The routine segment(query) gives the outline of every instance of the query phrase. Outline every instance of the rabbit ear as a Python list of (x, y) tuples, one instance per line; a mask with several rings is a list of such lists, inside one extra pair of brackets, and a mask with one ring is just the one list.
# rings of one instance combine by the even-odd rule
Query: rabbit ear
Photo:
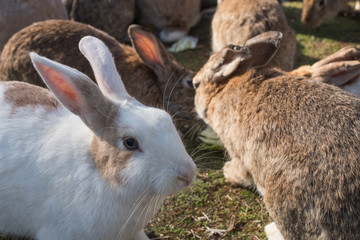
[(251, 57), (251, 53), (249, 49), (245, 47), (235, 46), (237, 45), (230, 45), (221, 50), (221, 51), (218, 56), (219, 56), (210, 61), (216, 63), (211, 68), (215, 70), (214, 77), (213, 75), (213, 80), (217, 80), (217, 81), (229, 76), (236, 70), (239, 68), (240, 62), (242, 66), (242, 64), (245, 60)]
[(165, 64), (169, 60), (169, 55), (167, 51), (161, 42), (152, 34), (144, 30), (139, 26), (135, 25), (131, 25), (128, 29), (128, 33), (131, 40), (132, 44), (142, 61), (149, 67), (154, 70), (156, 74), (160, 77), (164, 75), (166, 70), (165, 68)]
[(360, 49), (359, 49), (355, 47), (348, 46), (341, 49), (327, 57), (319, 61), (312, 65), (312, 68), (316, 68), (320, 67), (329, 63), (336, 62), (347, 61), (356, 60), (360, 60)]
[(89, 61), (94, 72), (95, 77), (98, 84), (100, 88), (104, 95), (110, 98), (115, 98), (119, 99), (128, 98), (129, 96), (119, 74), (117, 71), (112, 55), (109, 50), (104, 43), (100, 40), (94, 37), (90, 36), (86, 36), (81, 39), (79, 43), (79, 48), (82, 53)]
[(99, 129), (99, 127), (104, 125), (103, 114), (96, 114), (98, 109), (103, 109), (111, 104), (106, 99), (96, 84), (85, 75), (75, 69), (69, 67), (38, 55), (36, 53), (32, 52), (30, 56), (34, 66), (48, 87), (62, 104), (73, 113), (79, 116), (87, 126), (95, 132)]
[(252, 57), (248, 59), (244, 65), (248, 65), (248, 68), (252, 68), (257, 67), (255, 68), (266, 66), (275, 55), (280, 45), (281, 40), (283, 36), (282, 32), (273, 31), (269, 31), (258, 35), (248, 40), (245, 45), (251, 51)]
[(360, 61), (353, 60), (355, 61), (342, 61), (329, 63), (318, 67), (311, 67), (312, 78), (313, 78), (322, 82), (338, 86), (341, 86), (352, 80), (356, 77), (360, 75)]

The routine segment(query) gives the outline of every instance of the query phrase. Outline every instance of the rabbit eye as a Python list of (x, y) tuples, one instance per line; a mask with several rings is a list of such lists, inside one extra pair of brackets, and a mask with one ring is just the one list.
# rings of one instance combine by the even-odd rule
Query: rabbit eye
[(192, 79), (185, 79), (182, 81), (182, 85), (186, 88), (189, 88), (194, 89), (193, 82), (192, 84)]
[(125, 138), (123, 141), (124, 146), (129, 150), (135, 150), (139, 149), (139, 145), (136, 139), (135, 139), (131, 137), (127, 137), (129, 138)]
[(324, 6), (325, 2), (325, 0), (320, 0), (319, 5), (320, 6)]
[(198, 82), (194, 84), (194, 88), (196, 89), (200, 86), (200, 82)]

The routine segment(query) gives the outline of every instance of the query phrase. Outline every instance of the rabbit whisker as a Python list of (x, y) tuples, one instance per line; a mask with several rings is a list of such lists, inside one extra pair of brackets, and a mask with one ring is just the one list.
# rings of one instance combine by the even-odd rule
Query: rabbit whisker
[(162, 109), (166, 110), (165, 109), (165, 101), (166, 97), (165, 99), (166, 91), (167, 87), (170, 81), (176, 70), (176, 68), (169, 77), (166, 83), (163, 94), (163, 105)]
[(140, 196), (138, 200), (135, 204), (130, 214), (122, 228), (120, 230), (118, 234), (117, 235), (117, 239), (120, 236), (125, 229), (131, 218), (135, 213), (143, 202), (145, 201), (147, 196), (148, 196), (148, 191), (155, 183), (155, 181), (152, 181), (148, 186), (143, 192)]
[(193, 158), (194, 155), (199, 151), (204, 150), (199, 148), (206, 143), (203, 142), (201, 143), (193, 149), (191, 153), (189, 155)]
[[(167, 110), (168, 112), (170, 102), (171, 96), (176, 86), (182, 79), (185, 75), (185, 73), (183, 73), (175, 83), (167, 99), (168, 99), (167, 106)], [(163, 98), (166, 99), (166, 98), (167, 97)]]

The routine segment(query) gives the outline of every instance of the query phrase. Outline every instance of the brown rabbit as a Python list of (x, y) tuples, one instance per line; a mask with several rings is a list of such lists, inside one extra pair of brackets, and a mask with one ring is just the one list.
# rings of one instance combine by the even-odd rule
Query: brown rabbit
[(295, 32), (288, 26), (286, 17), (281, 6), (277, 0), (223, 0), (218, 6), (212, 21), (212, 49), (215, 53), (219, 51), (224, 47), (230, 44), (239, 45), (244, 45), (247, 40), (261, 33), (272, 30), (282, 32), (284, 35), (283, 43), (277, 54), (269, 64), (272, 67), (278, 67), (284, 70), (292, 70), (293, 68), (296, 48)]
[(264, 202), (275, 223), (271, 224), (266, 228), (269, 239), (323, 240), (360, 239), (360, 100), (337, 87), (308, 78), (291, 75), (274, 68), (261, 68), (269, 62), (278, 49), (282, 34), (274, 31), (264, 33), (248, 41), (244, 47), (232, 45), (213, 55), (192, 80), (196, 89), (195, 106), (199, 116), (214, 129), (224, 144), (231, 158), (224, 166), (224, 174), (228, 181), (248, 187), (256, 187), (263, 197)]
[(34, 22), (50, 19), (69, 19), (65, 8), (60, 0), (0, 0), (0, 54), (3, 47), (11, 36), (21, 29), (29, 25)]
[(201, 0), (135, 0), (136, 7), (139, 13), (139, 24), (153, 30), (153, 32), (159, 32), (160, 39), (164, 42), (170, 42), (175, 41), (186, 35), (191, 27), (196, 24), (200, 17), (200, 12)]
[(50, 20), (36, 23), (20, 31), (12, 37), (6, 45), (0, 59), (0, 80), (20, 80), (40, 86), (45, 87), (43, 82), (33, 68), (28, 54), (33, 51), (56, 61), (75, 68), (94, 79), (93, 73), (89, 64), (78, 49), (78, 43), (82, 37), (89, 35), (99, 38), (108, 46), (114, 57), (117, 69), (123, 78), (125, 86), (130, 95), (147, 105), (166, 109), (175, 116), (175, 124), (184, 132), (196, 122), (193, 110), (193, 100), (195, 91), (192, 86), (193, 73), (187, 70), (177, 62), (156, 37), (133, 24), (129, 29), (129, 34), (135, 48), (121, 44), (107, 34), (91, 26), (76, 22), (63, 20)]
[[(337, 16), (341, 11), (345, 11), (349, 10), (348, 4), (349, 0), (303, 0), (303, 6), (301, 20), (303, 23), (313, 27), (319, 26), (321, 24)], [(360, 1), (358, 0), (356, 2), (355, 10), (360, 11)]]
[(70, 19), (76, 21), (84, 23), (89, 24), (97, 28), (106, 32), (121, 42), (128, 41), (128, 37), (127, 32), (128, 26), (133, 22), (135, 13), (135, 0), (118, 0), (114, 1), (104, 0), (62, 0), (66, 7), (68, 11)]

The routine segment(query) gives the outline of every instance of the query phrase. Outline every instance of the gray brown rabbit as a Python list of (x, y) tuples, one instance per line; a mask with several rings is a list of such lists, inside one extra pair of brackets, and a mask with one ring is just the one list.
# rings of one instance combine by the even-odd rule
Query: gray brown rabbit
[(133, 22), (135, 15), (135, 0), (118, 0), (114, 1), (104, 0), (62, 0), (66, 7), (67, 8), (70, 19), (76, 21), (88, 24), (106, 32), (121, 42), (128, 41), (128, 37), (127, 32), (128, 26)]
[(294, 65), (296, 46), (295, 32), (288, 26), (286, 17), (281, 6), (277, 0), (223, 0), (218, 6), (212, 21), (212, 51), (217, 52), (229, 44), (240, 45), (244, 45), (247, 40), (261, 33), (272, 30), (282, 32), (284, 36), (283, 42), (277, 54), (269, 64), (270, 67), (278, 67), (284, 70), (292, 70)]
[(195, 91), (192, 86), (193, 73), (180, 65), (155, 36), (143, 30), (138, 26), (134, 25), (129, 28), (129, 35), (133, 44), (134, 48), (121, 44), (106, 33), (88, 25), (71, 21), (61, 20), (52, 20), (36, 23), (20, 31), (12, 37), (6, 45), (1, 56), (0, 73), (0, 80), (19, 80), (45, 87), (43, 82), (33, 68), (28, 54), (33, 51), (66, 65), (72, 66), (92, 78), (95, 79), (89, 64), (78, 49), (78, 43), (82, 37), (89, 35), (99, 38), (108, 46), (114, 57), (117, 69), (123, 78), (125, 86), (129, 94), (148, 106), (154, 106), (166, 109), (175, 117), (175, 123), (184, 134), (191, 128), (195, 129), (194, 123), (199, 123), (195, 118), (193, 100)]
[(200, 17), (201, 0), (135, 0), (136, 8), (138, 11), (140, 25), (144, 26), (159, 34), (160, 39), (164, 42), (170, 42), (175, 41), (186, 35), (191, 27), (196, 24)]
[[(348, 11), (350, 7), (348, 5), (349, 0), (303, 0), (303, 6), (301, 20), (303, 23), (308, 25), (312, 27), (316, 27), (325, 22), (330, 20), (338, 15), (342, 11)], [(360, 1), (358, 0), (356, 1), (355, 10), (360, 12)]]
[(60, 0), (0, 0), (0, 55), (3, 47), (11, 36), (21, 29), (29, 25), (34, 22), (50, 19), (68, 19), (68, 15), (64, 6)]
[(196, 89), (195, 106), (198, 115), (213, 128), (224, 144), (231, 159), (224, 167), (224, 175), (229, 182), (248, 187), (255, 187), (262, 196), (271, 217), (275, 222), (265, 227), (269, 239), (328, 240), (360, 239), (360, 100), (353, 95), (346, 92), (337, 87), (309, 78), (292, 75), (274, 68), (265, 67), (279, 48), (282, 34), (273, 31), (264, 33), (247, 41), (244, 47), (231, 45), (212, 55), (208, 61), (192, 80)]

